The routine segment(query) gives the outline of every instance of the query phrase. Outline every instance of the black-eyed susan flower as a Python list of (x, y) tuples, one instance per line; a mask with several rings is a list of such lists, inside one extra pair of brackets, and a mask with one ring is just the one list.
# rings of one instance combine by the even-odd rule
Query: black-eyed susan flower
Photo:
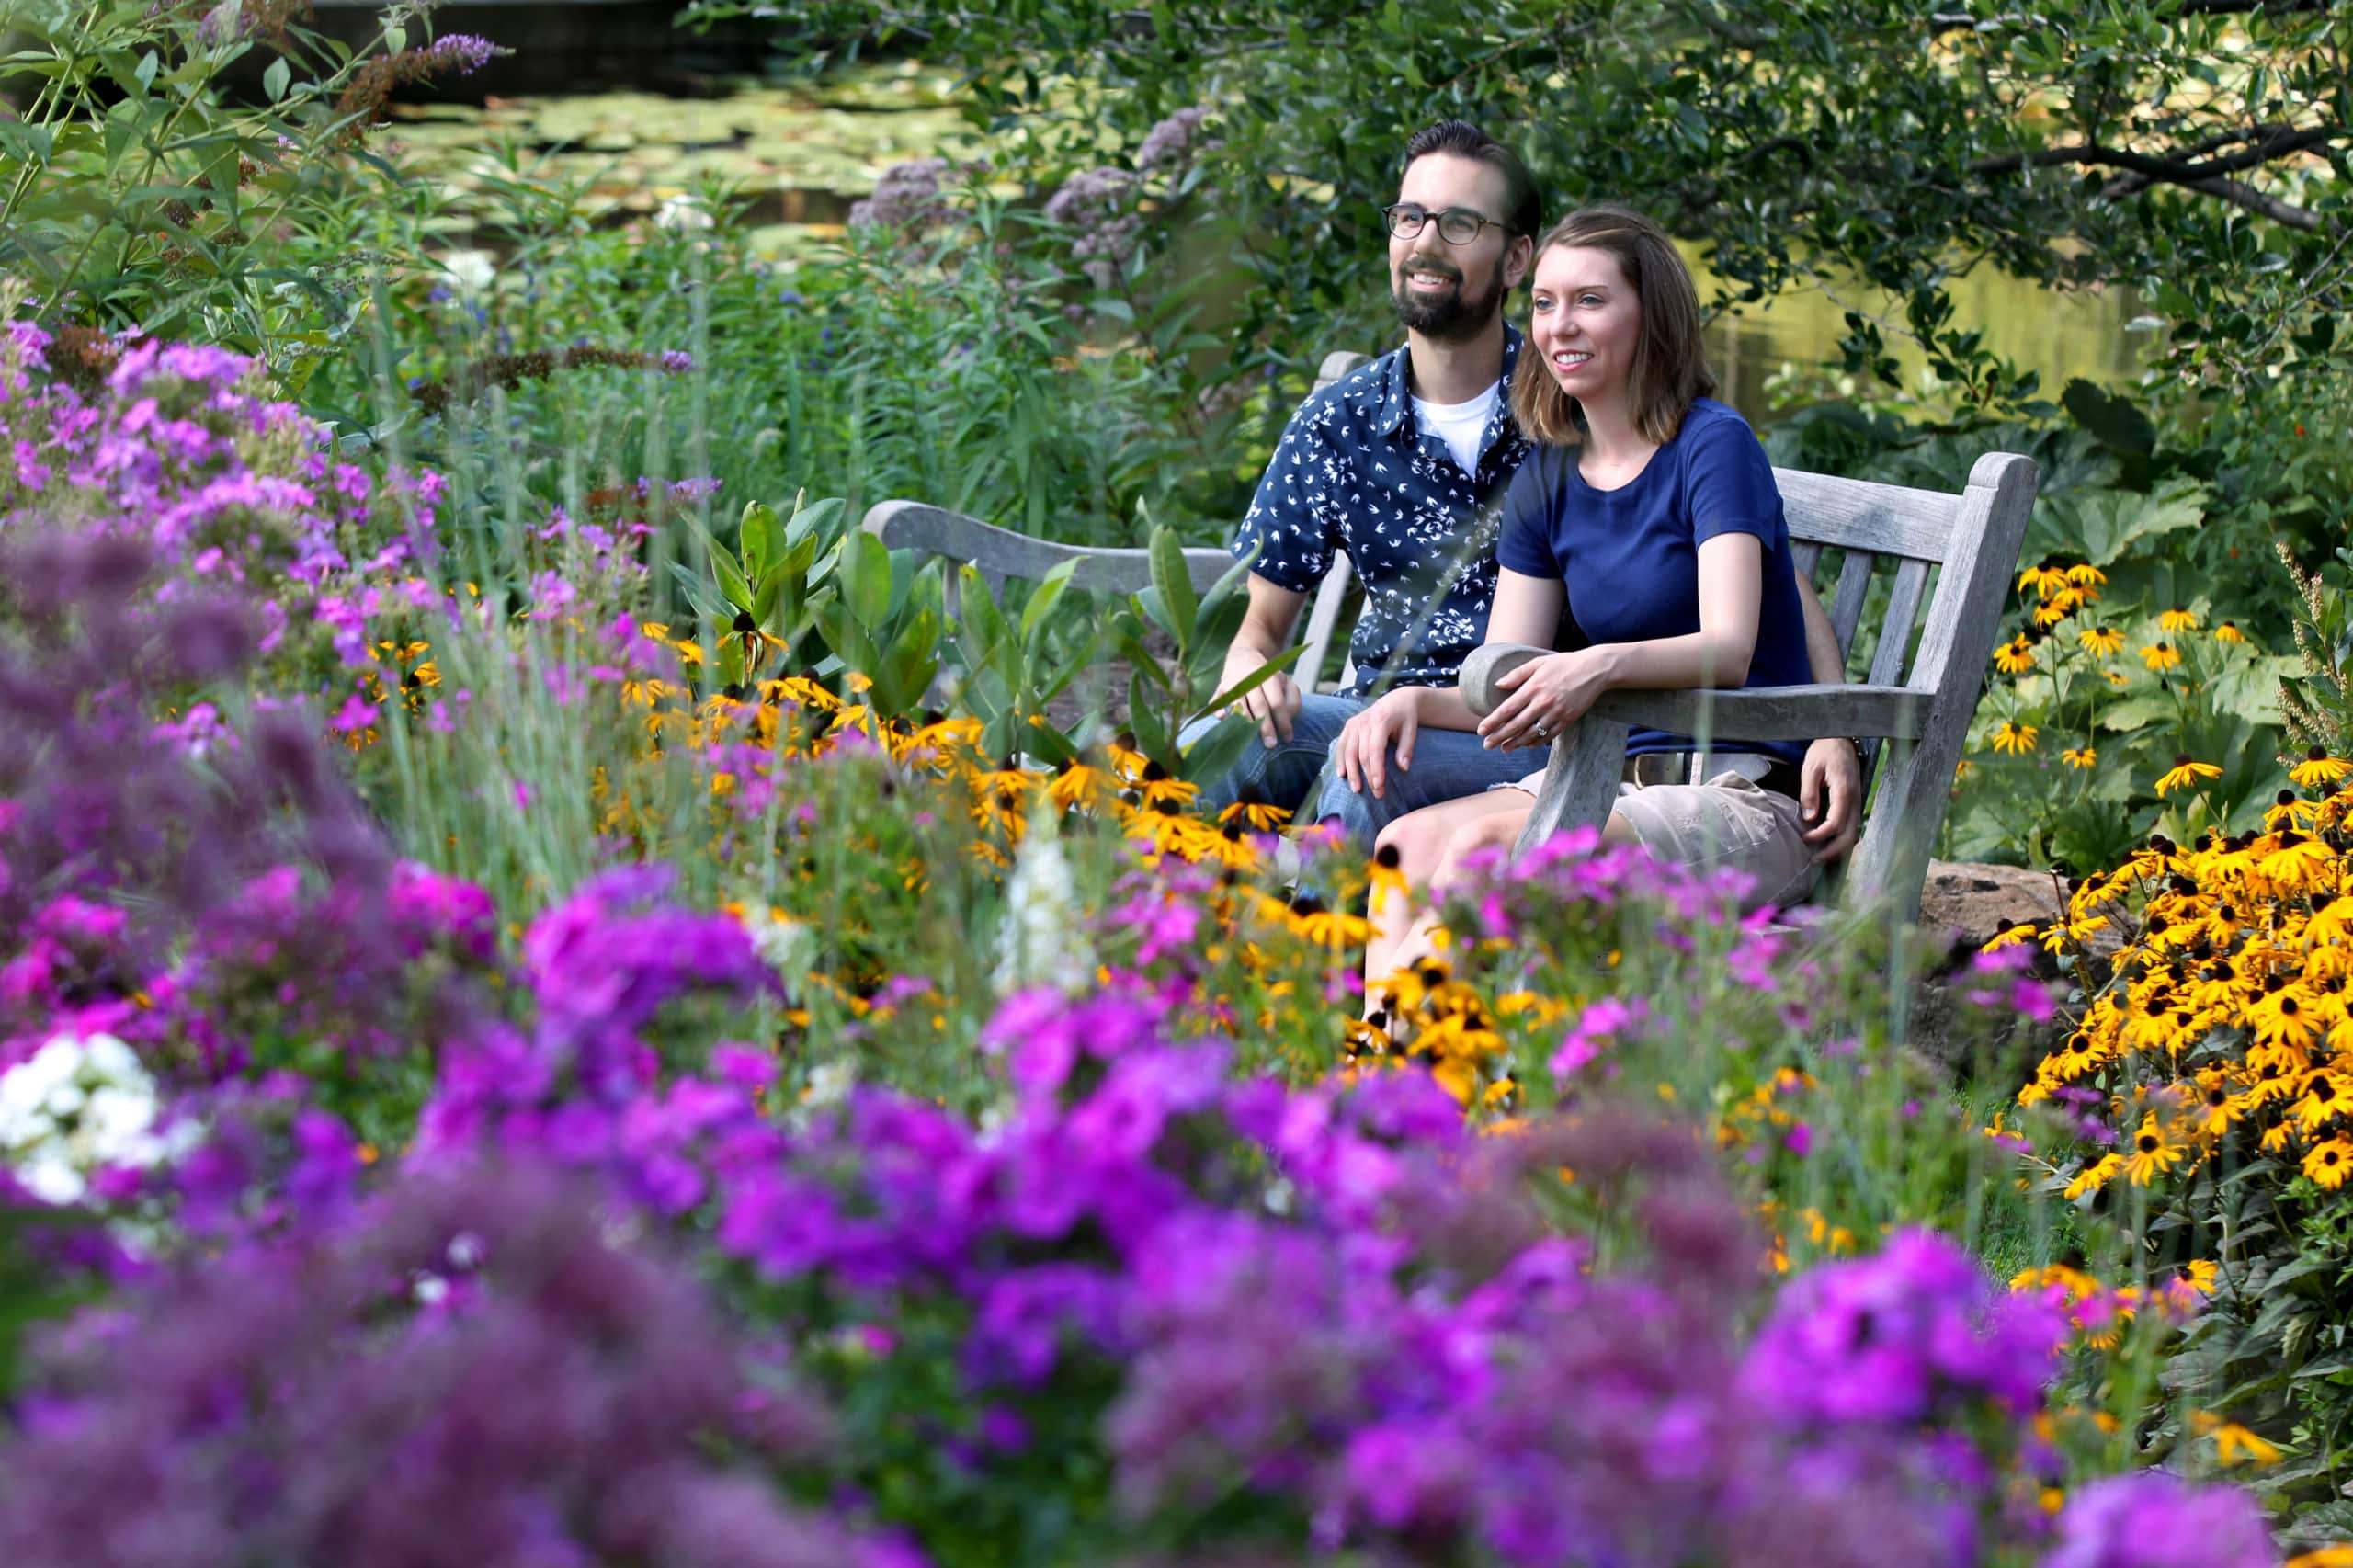
[(2066, 766), (2078, 770), (2088, 770), (2096, 766), (2097, 758), (2097, 748), (2087, 744), (2082, 746), (2066, 748), (2062, 753), (2062, 760)]
[(1171, 776), (1155, 762), (1149, 762), (1137, 783), (1142, 802), (1148, 808), (1173, 805), (1181, 808), (1189, 807), (1199, 793), (1199, 785)]
[(2067, 590), (2039, 605), (2034, 610), (2031, 618), (2038, 628), (2048, 631), (2067, 618), (2078, 606), (2076, 594), (2072, 590)]
[(1998, 752), (2019, 755), (2035, 750), (2040, 731), (2034, 726), (2006, 720), (1995, 731), (1991, 739), (1994, 749)]
[(2314, 1146), (2306, 1153), (2302, 1166), (2303, 1173), (2324, 1189), (2332, 1191), (2341, 1187), (2353, 1173), (2353, 1141), (2340, 1135)]
[(2232, 644), (2242, 644), (2247, 642), (2245, 634), (2232, 621), (2226, 619), (2217, 624), (2213, 630), (2213, 635), (2220, 642)]
[(2219, 778), (2223, 770), (2219, 766), (2197, 761), (2186, 754), (2177, 756), (2174, 766), (2155, 781), (2155, 791), (2160, 797), (2174, 790), (2196, 788), (2201, 779)]
[(2145, 667), (2154, 672), (2164, 672), (2178, 667), (2181, 663), (2181, 654), (2171, 642), (2162, 642), (2143, 646), (2141, 653)]
[(2123, 633), (2111, 626), (2083, 627), (2076, 633), (2078, 643), (2086, 650), (2097, 655), (2105, 656), (2120, 652), (2124, 644)]
[(2293, 1116), (2299, 1125), (2308, 1131), (2318, 1130), (2336, 1119), (2353, 1111), (2353, 1085), (2332, 1070), (2321, 1069), (2308, 1074), (2303, 1082), (2303, 1091), (2293, 1106)]
[(2036, 660), (2033, 646), (2022, 633), (1995, 648), (1993, 657), (1996, 669), (2006, 676), (2021, 674), (2035, 667)]
[(2104, 585), (2108, 581), (2105, 575), (2097, 567), (2086, 562), (2079, 562), (2065, 568), (2064, 576), (2069, 584), (2080, 589), (2092, 589)]
[(2122, 1159), (2125, 1176), (2135, 1186), (2149, 1186), (2183, 1161), (2186, 1152), (2153, 1113), (2144, 1117)]
[(2353, 774), (2353, 763), (2333, 756), (2322, 746), (2316, 744), (2308, 748), (2304, 758), (2290, 768), (2290, 777), (2299, 788), (2313, 789), (2334, 783)]
[(2187, 1096), (2190, 1107), (2189, 1126), (2200, 1137), (2220, 1138), (2243, 1117), (2247, 1108), (2235, 1092), (2229, 1072), (2218, 1067), (2199, 1071)]
[(2041, 598), (2049, 598), (2052, 594), (2067, 585), (2068, 579), (2064, 572), (2047, 565), (2037, 565), (2027, 569), (2020, 574), (2017, 586), (2022, 592), (2031, 589)]
[(2173, 633), (2196, 630), (2199, 622), (2195, 613), (2184, 608), (2175, 608), (2162, 612), (2159, 618), (2159, 629), (2165, 632)]
[(1085, 756), (1063, 762), (1047, 786), (1048, 798), (1065, 810), (1088, 810), (1112, 798), (1121, 785), (1117, 775)]
[(2070, 1180), (2063, 1190), (2063, 1195), (2069, 1201), (2103, 1187), (2124, 1167), (2125, 1158), (2122, 1154), (2109, 1153), (2090, 1164)]
[(1253, 787), (1244, 787), (1234, 801), (1222, 810), (1219, 816), (1220, 823), (1239, 822), (1252, 831), (1271, 831), (1280, 826), (1291, 814), (1289, 810), (1270, 803)]

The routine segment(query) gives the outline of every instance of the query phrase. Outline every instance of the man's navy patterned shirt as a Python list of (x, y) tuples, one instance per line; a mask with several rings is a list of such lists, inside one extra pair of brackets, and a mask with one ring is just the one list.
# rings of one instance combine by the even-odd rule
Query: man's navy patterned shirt
[(1292, 417), (1233, 540), (1236, 558), (1259, 546), (1254, 572), (1291, 591), (1312, 592), (1328, 570), (1335, 550), (1345, 550), (1366, 591), (1366, 607), (1350, 642), (1356, 676), (1347, 694), (1362, 696), (1386, 673), (1393, 685), (1453, 685), (1462, 660), (1483, 642), (1497, 578), (1495, 548), (1505, 492), (1531, 446), (1511, 415), (1511, 385), (1523, 335), (1506, 323), (1500, 395), (1481, 438), (1476, 474), (1465, 474), (1438, 435), (1418, 430), (1408, 388), (1408, 347), (1401, 346), (1310, 398)]

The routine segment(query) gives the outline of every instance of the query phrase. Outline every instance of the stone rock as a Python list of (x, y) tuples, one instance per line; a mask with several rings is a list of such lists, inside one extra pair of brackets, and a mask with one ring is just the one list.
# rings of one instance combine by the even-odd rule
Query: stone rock
[(2021, 920), (2042, 924), (2059, 916), (2065, 907), (2060, 881), (2052, 873), (1984, 863), (1931, 861), (1924, 886), (1918, 923), (1924, 932), (1951, 934), (1957, 947), (1963, 940), (1974, 949)]
[[(1924, 885), (1918, 924), (1923, 932), (1948, 942), (1949, 962), (1915, 983), (1909, 1027), (1911, 1047), (1950, 1074), (1967, 1077), (1984, 1069), (2020, 1075), (2065, 1038), (2064, 1014), (2040, 1025), (2020, 1017), (1993, 1043), (1989, 1059), (1957, 1028), (1955, 983), (1983, 943), (2024, 920), (2041, 926), (2064, 913), (2064, 897), (2060, 881), (2050, 872), (1993, 864), (1932, 861)], [(2032, 975), (2050, 982), (2062, 978), (2053, 960), (2038, 943), (2030, 945)]]

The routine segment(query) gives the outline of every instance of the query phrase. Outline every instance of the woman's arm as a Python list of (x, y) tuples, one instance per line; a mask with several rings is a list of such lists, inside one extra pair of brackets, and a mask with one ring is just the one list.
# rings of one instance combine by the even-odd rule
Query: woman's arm
[[(1346, 723), (1333, 753), (1340, 778), (1352, 790), (1383, 795), (1390, 755), (1401, 771), (1409, 771), (1419, 729), (1425, 725), (1464, 732), (1476, 728), (1479, 720), (1466, 705), (1458, 687), (1397, 687)], [(1565, 589), (1560, 579), (1529, 574), (1501, 567), (1485, 640), (1547, 646), (1555, 639), (1565, 601)]]
[(1511, 694), (1476, 727), (1491, 748), (1505, 749), (1548, 742), (1582, 716), (1598, 696), (1612, 688), (1672, 689), (1697, 687), (1736, 688), (1745, 684), (1756, 640), (1762, 597), (1763, 541), (1748, 533), (1726, 532), (1702, 541), (1698, 548), (1698, 591), (1700, 628), (1697, 632), (1641, 642), (1602, 644), (1531, 661), (1497, 682)]
[[(1565, 585), (1557, 578), (1529, 575), (1503, 566), (1500, 570), (1485, 640), (1488, 643), (1510, 642), (1542, 647), (1551, 645), (1556, 638), (1565, 603)], [(1412, 694), (1417, 723), (1433, 727), (1465, 731), (1475, 730), (1481, 722), (1463, 700), (1459, 687), (1400, 688)]]

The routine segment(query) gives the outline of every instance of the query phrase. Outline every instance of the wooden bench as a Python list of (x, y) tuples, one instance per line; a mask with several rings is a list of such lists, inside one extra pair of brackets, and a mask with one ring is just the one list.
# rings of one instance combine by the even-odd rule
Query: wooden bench
[[(1893, 571), (1875, 651), (1865, 683), (1731, 690), (1611, 691), (1552, 744), (1549, 775), (1518, 846), (1522, 852), (1566, 826), (1604, 822), (1617, 795), (1630, 727), (1756, 742), (1839, 736), (1864, 737), (1866, 813), (1861, 839), (1847, 861), (1840, 901), (1853, 908), (1884, 897), (1903, 919), (1915, 915), (1932, 846), (1943, 816), (2038, 486), (2037, 465), (2023, 456), (1992, 452), (1976, 460), (1966, 487), (1956, 495), (1776, 469), (1799, 570), (1812, 578), (1826, 548), (1845, 551), (1830, 616), (1844, 657), (1861, 626), (1874, 573), (1884, 561)], [(1501, 702), (1500, 676), (1547, 651), (1514, 644), (1490, 644), (1464, 662), (1460, 680), (1469, 706), (1483, 715)]]
[[(1037, 539), (920, 502), (894, 499), (875, 505), (866, 515), (862, 527), (893, 551), (903, 549), (975, 566), (995, 592), (1008, 579), (1039, 580), (1066, 561), (1077, 560), (1072, 587), (1120, 595), (1139, 592), (1151, 582), (1149, 551), (1139, 548), (1094, 549)], [(1303, 689), (1328, 692), (1353, 680), (1353, 663), (1345, 655), (1336, 679), (1324, 674), (1352, 583), (1352, 570), (1345, 552), (1337, 552), (1307, 612), (1303, 653), (1296, 667)], [(1188, 574), (1197, 591), (1208, 589), (1233, 565), (1233, 557), (1223, 549), (1189, 549), (1184, 551)], [(1324, 358), (1313, 390), (1318, 393), (1367, 361), (1367, 355), (1337, 350)]]

